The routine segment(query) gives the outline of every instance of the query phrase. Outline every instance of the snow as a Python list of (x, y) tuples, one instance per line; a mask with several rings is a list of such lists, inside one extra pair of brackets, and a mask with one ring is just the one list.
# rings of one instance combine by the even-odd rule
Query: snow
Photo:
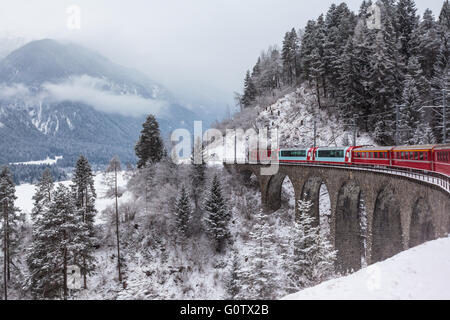
[(62, 160), (63, 158), (63, 156), (57, 156), (53, 159), (52, 159), (47, 156), (48, 157), (44, 160), (34, 161), (23, 162), (11, 163), (11, 165), (52, 165), (56, 164), (58, 160)]
[(319, 285), (285, 297), (284, 300), (372, 300), (445, 300), (450, 299), (450, 237), (429, 242), (401, 253), (385, 261), (370, 266), (346, 277), (330, 280)]
[[(23, 184), (16, 187), (16, 194), (17, 198), (16, 205), (26, 216), (29, 220), (33, 206), (33, 202), (32, 198), (35, 192), (35, 185), (29, 184)], [(104, 197), (106, 190), (106, 188), (103, 182), (103, 177), (102, 173), (97, 173), (94, 179), (94, 184), (98, 197), (96, 201), (96, 208), (98, 212), (96, 224), (100, 224), (104, 222), (101, 217), (102, 217), (101, 212), (109, 206), (115, 204), (115, 200)], [(118, 175), (118, 187), (126, 187), (126, 181), (124, 177), (124, 173), (123, 172)], [(124, 202), (129, 201), (132, 197), (130, 192), (125, 192), (122, 197), (119, 198), (119, 205)], [(59, 182), (54, 185), (60, 183), (66, 186), (70, 186), (72, 183), (72, 181), (67, 181)]]

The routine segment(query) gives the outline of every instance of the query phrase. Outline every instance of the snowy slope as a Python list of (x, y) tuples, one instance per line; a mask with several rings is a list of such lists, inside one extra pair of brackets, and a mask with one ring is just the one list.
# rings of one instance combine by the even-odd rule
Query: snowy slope
[[(34, 195), (36, 186), (31, 184), (23, 184), (16, 187), (16, 193), (17, 199), (15, 205), (29, 218), (33, 207), (33, 202), (32, 198)], [(96, 201), (96, 208), (98, 212), (96, 224), (103, 223), (102, 219), (104, 218), (100, 213), (109, 206), (115, 204), (114, 199), (106, 198), (104, 197), (106, 190), (106, 188), (103, 181), (103, 177), (102, 173), (96, 173), (94, 180), (94, 184), (98, 197)], [(124, 173), (118, 175), (118, 187), (121, 188), (126, 186), (126, 181), (124, 177)], [(129, 201), (131, 197), (131, 192), (125, 192), (123, 196), (119, 200), (119, 205), (123, 202)], [(72, 181), (62, 181), (54, 184), (56, 185), (60, 183), (66, 186), (70, 186), (72, 183)]]
[[(353, 144), (353, 133), (351, 127), (339, 120), (325, 111), (318, 109), (314, 94), (309, 90), (302, 86), (292, 93), (286, 95), (275, 103), (265, 108), (260, 109), (259, 115), (256, 121), (259, 127), (268, 128), (279, 128), (280, 144), (284, 148), (313, 146), (314, 138), (314, 119), (316, 119), (317, 141), (317, 146), (340, 146)], [(373, 145), (375, 144), (368, 134), (362, 133), (357, 138), (357, 145)]]
[(285, 300), (339, 300), (343, 299), (354, 300), (358, 299), (369, 300), (393, 300), (450, 299), (450, 237), (430, 242), (403, 252), (385, 261), (373, 265), (349, 276), (325, 282), (317, 286), (286, 297)]

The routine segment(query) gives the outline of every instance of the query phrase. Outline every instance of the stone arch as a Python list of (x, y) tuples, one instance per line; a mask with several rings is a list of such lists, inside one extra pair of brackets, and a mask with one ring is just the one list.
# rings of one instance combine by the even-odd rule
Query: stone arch
[(278, 173), (278, 174), (271, 176), (267, 183), (265, 200), (266, 198), (266, 204), (269, 210), (276, 211), (281, 208), (281, 198), (282, 186), (284, 181), (287, 176), (286, 174)]
[(432, 220), (432, 215), (431, 208), (427, 201), (421, 196), (414, 204), (411, 217), (410, 227), (409, 248), (414, 247), (419, 245), (428, 241), (434, 240), (436, 237), (435, 227)]
[(376, 199), (372, 225), (372, 239), (371, 262), (374, 263), (385, 260), (397, 254), (403, 250), (402, 237), (402, 233), (400, 204), (395, 194), (395, 190), (391, 187), (388, 186), (378, 193), (377, 199)]
[(303, 200), (311, 201), (313, 206), (311, 210), (315, 219), (316, 225), (320, 225), (320, 190), (324, 184), (328, 192), (329, 190), (326, 182), (323, 178), (319, 176), (314, 175), (308, 177), (305, 181), (303, 185), (302, 192), (300, 198)]
[(339, 190), (335, 216), (335, 248), (337, 251), (337, 258), (336, 265), (337, 271), (343, 274), (361, 269), (362, 265), (362, 259), (365, 255), (362, 226), (365, 213), (362, 205), (363, 193), (360, 186), (354, 181), (348, 181), (343, 183)]
[(286, 175), (282, 183), (281, 188), (281, 199), (282, 205), (286, 205), (288, 209), (294, 209), (295, 211), (296, 203), (296, 193), (294, 184), (290, 177)]

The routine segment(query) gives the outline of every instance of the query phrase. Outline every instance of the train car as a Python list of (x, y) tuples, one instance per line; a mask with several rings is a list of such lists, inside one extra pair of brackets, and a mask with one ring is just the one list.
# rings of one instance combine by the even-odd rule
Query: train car
[(251, 163), (260, 163), (258, 162), (267, 163), (273, 161), (277, 161), (278, 159), (278, 150), (273, 150), (267, 149), (269, 150), (264, 150), (258, 149), (260, 150), (251, 150), (250, 152), (249, 159)]
[(450, 143), (445, 145), (434, 146), (432, 154), (433, 153), (432, 157), (434, 165), (434, 171), (440, 173), (450, 176)]
[(416, 169), (430, 171), (434, 171), (435, 169), (433, 163), (433, 151), (436, 145), (417, 145), (415, 146), (400, 146), (392, 148), (391, 156), (392, 158), (392, 162), (391, 166), (396, 167)]
[(296, 149), (283, 149), (279, 151), (279, 159), (280, 163), (307, 163), (308, 161), (308, 151), (311, 149), (305, 148), (300, 148)]
[(316, 148), (315, 153), (314, 162), (329, 164), (337, 164), (335, 163), (344, 164), (352, 164), (352, 150), (357, 147), (339, 147), (333, 148), (327, 147), (329, 148)]
[(360, 147), (352, 150), (352, 163), (356, 165), (366, 165), (385, 166), (389, 166), (392, 164), (391, 160), (391, 156), (393, 147)]

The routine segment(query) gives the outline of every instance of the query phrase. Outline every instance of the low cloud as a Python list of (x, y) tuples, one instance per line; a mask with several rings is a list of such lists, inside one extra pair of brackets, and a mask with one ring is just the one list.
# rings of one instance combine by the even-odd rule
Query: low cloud
[(123, 94), (114, 90), (105, 80), (84, 75), (79, 77), (73, 77), (68, 80), (58, 84), (48, 83), (44, 83), (41, 94), (43, 98), (49, 99), (54, 102), (62, 102), (66, 101), (77, 102), (92, 106), (95, 109), (107, 113), (115, 113), (130, 116), (138, 116), (151, 113), (155, 115), (161, 115), (167, 105), (166, 101), (148, 99), (132, 94), (127, 93)]
[(22, 84), (14, 84), (10, 86), (4, 85), (5, 84), (0, 84), (0, 99), (11, 99), (27, 97), (31, 94), (30, 93), (29, 89)]

